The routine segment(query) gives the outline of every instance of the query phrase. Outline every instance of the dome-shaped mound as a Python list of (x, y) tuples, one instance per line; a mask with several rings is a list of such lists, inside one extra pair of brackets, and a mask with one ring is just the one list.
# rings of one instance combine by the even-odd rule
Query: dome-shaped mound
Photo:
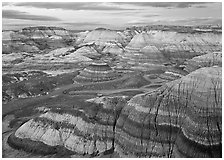
[(118, 57), (121, 57), (121, 60), (126, 62), (129, 64), (134, 64), (138, 66), (142, 66), (144, 68), (163, 67), (163, 64), (167, 62), (167, 60), (164, 56), (162, 52), (160, 52), (156, 46), (153, 45), (149, 45), (137, 50), (132, 50), (134, 49), (127, 50), (122, 54)]
[(112, 80), (116, 79), (118, 76), (118, 75), (115, 70), (113, 70), (107, 63), (101, 62), (94, 63), (96, 62), (92, 63), (83, 70), (82, 70), (78, 76), (73, 79), (74, 81), (79, 82), (100, 82)]
[(135, 35), (130, 42), (125, 48), (127, 50), (137, 50), (137, 51), (146, 46), (150, 44), (150, 38), (151, 38), (149, 34), (145, 32), (142, 32), (142, 33)]
[(87, 102), (79, 106), (82, 107), (78, 109), (72, 108), (74, 109), (57, 108), (51, 109), (45, 113), (26, 122), (18, 128), (16, 132), (10, 135), (8, 142), (11, 146), (19, 148), (24, 150), (28, 152), (46, 154), (44, 155), (50, 154), (61, 153), (61, 151), (75, 155), (79, 156), (90, 155), (95, 155), (103, 154), (108, 151), (113, 150), (114, 146), (114, 126), (121, 110), (126, 102), (126, 97), (120, 96), (115, 97), (105, 97), (105, 102), (98, 104), (91, 103)]
[(158, 46), (154, 45), (154, 43), (151, 43), (153, 38), (153, 35), (146, 32), (142, 32), (134, 36), (130, 42), (125, 48), (125, 52), (124, 53), (120, 55), (122, 61), (123, 61), (129, 64), (133, 65), (133, 64), (138, 66), (141, 68), (145, 68), (147, 71), (147, 68), (151, 68), (155, 67), (158, 68), (163, 67), (163, 63), (167, 61), (163, 54), (159, 49)]
[(177, 80), (171, 82), (152, 92), (144, 94), (137, 95), (131, 99), (123, 109), (118, 120), (116, 127), (116, 133), (115, 137), (117, 145), (114, 150), (122, 156), (131, 155), (129, 156), (146, 157), (217, 157), (222, 157), (221, 151), (222, 121), (222, 97), (221, 90), (222, 86), (221, 77), (221, 67), (205, 67), (197, 70)]

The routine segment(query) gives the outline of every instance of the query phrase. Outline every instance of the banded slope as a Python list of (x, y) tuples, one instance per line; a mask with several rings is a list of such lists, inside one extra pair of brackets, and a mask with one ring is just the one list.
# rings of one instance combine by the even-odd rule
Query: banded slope
[[(164, 62), (167, 59), (171, 60), (182, 59), (189, 59), (199, 55), (216, 51), (221, 51), (221, 40), (222, 34), (206, 33), (181, 33), (166, 31), (158, 31), (152, 30), (147, 32), (143, 31), (140, 33), (135, 35), (130, 42), (125, 48), (125, 52), (124, 55), (121, 55), (121, 59), (128, 59), (134, 62), (135, 59), (142, 60), (141, 64), (142, 63), (146, 62), (152, 58), (154, 59), (154, 55), (158, 55), (157, 60)], [(165, 56), (165, 60), (164, 59)]]
[(93, 60), (83, 55), (76, 52), (74, 47), (65, 47), (61, 48), (58, 48), (53, 50), (46, 54), (42, 55), (36, 55), (36, 57), (32, 59), (37, 61), (39, 60), (40, 62), (43, 61), (42, 63), (47, 62), (48, 64), (50, 59), (51, 63), (53, 63), (57, 62), (58, 63), (71, 63), (80, 62), (91, 61)]
[(115, 140), (116, 144), (115, 151), (118, 152), (121, 157), (131, 156), (132, 157), (211, 157), (222, 157), (221, 150), (222, 121), (221, 92), (222, 84), (221, 67), (213, 66), (215, 67), (209, 67), (201, 68), (177, 80), (168, 83), (155, 91), (149, 93), (137, 95), (130, 100), (122, 110), (117, 123), (115, 131)]
[(124, 36), (123, 36), (116, 31), (108, 29), (100, 28), (99, 28), (87, 33), (85, 37), (84, 37), (82, 42), (79, 37), (79, 41), (80, 45), (91, 44), (93, 44), (94, 43), (99, 51), (99, 52), (106, 53), (110, 53), (114, 54), (123, 53), (123, 46), (127, 43)]
[[(62, 147), (70, 151), (74, 154), (79, 154), (83, 155), (87, 154), (91, 155), (97, 155), (114, 148), (114, 132), (117, 119), (122, 108), (126, 102), (126, 98), (119, 96), (117, 97), (106, 97), (106, 102), (100, 104), (94, 105), (90, 103), (87, 108), (73, 109), (53, 109), (43, 114), (36, 118), (30, 120), (21, 126), (15, 133), (11, 135), (8, 142), (11, 146), (26, 149), (24, 150), (31, 151), (40, 152), (47, 154), (54, 153), (59, 151), (54, 149), (55, 148)], [(40, 146), (45, 147), (44, 151)]]
[(189, 73), (193, 71), (198, 69), (199, 68), (205, 67), (209, 67), (217, 65), (221, 67), (222, 65), (222, 52), (212, 52), (214, 53), (209, 53), (204, 55), (198, 56), (195, 57), (191, 59), (186, 61), (185, 64), (186, 65), (184, 69), (185, 70)]
[(120, 76), (118, 74), (118, 73), (110, 67), (107, 63), (101, 62), (93, 62), (83, 70), (82, 70), (78, 76), (73, 79), (74, 81), (83, 83), (88, 82), (100, 82), (113, 80)]

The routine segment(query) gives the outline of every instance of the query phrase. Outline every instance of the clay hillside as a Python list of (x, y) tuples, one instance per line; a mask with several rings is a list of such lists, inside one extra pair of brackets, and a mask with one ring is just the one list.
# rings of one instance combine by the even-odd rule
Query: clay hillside
[(120, 30), (101, 28), (83, 31), (75, 31), (59, 27), (41, 26), (28, 27), (18, 30), (12, 30), (2, 31), (2, 149), (3, 157), (20, 158), (126, 158), (188, 158), (222, 158), (222, 152), (222, 30), (221, 26), (197, 26), (149, 25), (147, 26), (135, 26)]

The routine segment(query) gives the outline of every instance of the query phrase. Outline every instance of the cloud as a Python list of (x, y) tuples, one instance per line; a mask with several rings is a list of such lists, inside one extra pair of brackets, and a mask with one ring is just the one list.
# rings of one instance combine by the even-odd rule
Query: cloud
[(195, 17), (191, 17), (191, 18), (180, 19), (164, 20), (135, 20), (129, 21), (124, 25), (128, 26), (132, 25), (137, 26), (156, 25), (211, 25), (209, 24), (213, 25), (222, 24), (222, 19), (216, 18), (218, 19), (216, 19), (209, 17), (203, 17), (199, 18)]
[(182, 19), (170, 21), (160, 20), (153, 22), (156, 24), (161, 24), (176, 25), (213, 25), (222, 24), (222, 19), (215, 19), (207, 17), (202, 17), (204, 18), (194, 18)]
[(6, 6), (10, 4), (9, 2), (2, 2), (2, 6)]
[(109, 3), (90, 2), (55, 2), (54, 3), (50, 2), (49, 2), (20, 2), (22, 3), (17, 3), (13, 5), (20, 6), (25, 6), (39, 8), (52, 9), (56, 9), (73, 10), (101, 10), (105, 11), (110, 10), (133, 10), (131, 9), (121, 8), (121, 7), (113, 5), (109, 5)]
[(17, 11), (13, 10), (2, 10), (2, 18), (11, 19), (16, 19), (27, 20), (42, 21), (59, 21), (59, 19), (57, 18), (48, 16), (34, 15), (24, 12)]
[(138, 6), (144, 6), (155, 7), (170, 8), (187, 8), (192, 7), (196, 5), (200, 5), (210, 3), (208, 2), (114, 2), (114, 3), (122, 5), (123, 4), (133, 5)]
[(222, 19), (218, 19), (217, 17), (217, 19), (204, 17), (205, 18), (191, 18), (184, 20), (178, 20), (174, 21), (174, 23), (185, 24), (198, 24), (202, 25), (213, 24), (222, 24)]
[(14, 10), (2, 10), (2, 18), (9, 19), (15, 19), (28, 20), (43, 21), (61, 21), (57, 18), (48, 16), (34, 15), (24, 12), (22, 12)]
[(83, 26), (93, 26), (106, 25), (99, 22), (64, 22), (66, 23), (61, 23), (64, 24), (74, 26), (78, 26), (76, 27)]

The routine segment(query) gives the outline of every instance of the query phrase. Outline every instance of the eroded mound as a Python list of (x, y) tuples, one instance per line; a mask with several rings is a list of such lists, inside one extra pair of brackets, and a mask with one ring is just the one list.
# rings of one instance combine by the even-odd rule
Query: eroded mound
[(74, 81), (82, 83), (93, 82), (100, 82), (113, 80), (119, 77), (119, 74), (114, 70), (106, 63), (100, 62), (96, 62), (98, 63), (92, 63), (83, 70), (82, 70), (78, 76), (74, 78)]
[[(24, 148), (24, 145), (29, 151), (29, 147), (35, 147), (36, 151), (40, 146), (44, 147), (48, 147), (48, 151), (56, 151), (60, 152), (56, 148), (60, 147), (73, 152), (73, 154), (82, 154), (80, 155), (90, 154), (97, 155), (106, 151), (110, 150), (114, 148), (115, 127), (119, 114), (125, 103), (126, 99), (122, 97), (108, 97), (106, 103), (102, 103), (95, 105), (90, 103), (88, 107), (89, 108), (85, 108), (76, 110), (54, 109), (45, 113), (38, 117), (29, 121), (21, 126), (11, 137), (10, 142), (11, 146), (20, 146), (20, 148)], [(46, 155), (51, 153), (46, 153), (47, 150), (45, 150)], [(44, 144), (48, 146), (44, 146)]]
[[(124, 56), (122, 55), (125, 59), (130, 59), (132, 62), (135, 59), (142, 59), (141, 63), (147, 62), (147, 59), (154, 58), (157, 54), (157, 60), (164, 61), (164, 58), (173, 61), (179, 61), (192, 58), (195, 56), (197, 56), (216, 51), (221, 51), (221, 34), (207, 33), (180, 33), (172, 31), (158, 31), (152, 30), (147, 32), (143, 31), (140, 33), (135, 35), (131, 40), (129, 44), (125, 47), (125, 51)], [(137, 55), (134, 58), (133, 55)]]
[(123, 109), (118, 120), (116, 127), (116, 133), (115, 138), (117, 146), (115, 150), (122, 156), (153, 157), (221, 157), (221, 126), (222, 122), (221, 105), (221, 67), (211, 67), (209, 68), (201, 68), (184, 77), (167, 84), (153, 92), (138, 95), (132, 98)]

